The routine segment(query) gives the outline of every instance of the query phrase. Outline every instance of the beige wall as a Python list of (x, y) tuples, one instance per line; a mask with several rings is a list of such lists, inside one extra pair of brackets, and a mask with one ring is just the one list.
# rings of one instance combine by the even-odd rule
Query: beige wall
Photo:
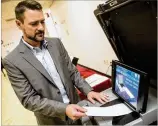
[[(80, 64), (84, 65), (102, 72), (106, 73), (108, 66), (112, 59), (117, 59), (115, 54), (104, 33), (93, 13), (94, 10), (96, 9), (97, 5), (103, 3), (103, 1), (55, 1), (51, 7), (51, 11), (54, 18), (55, 17), (57, 21), (59, 26), (61, 27), (62, 31), (63, 44), (64, 44), (69, 54), (80, 58), (79, 61)], [(108, 72), (109, 75), (111, 75), (111, 68)]]
[(1, 36), (2, 34), (1, 38), (3, 41), (3, 45), (1, 46), (2, 52), (1, 50), (2, 54), (2, 57), (5, 57), (7, 55), (8, 51), (9, 51), (9, 52), (13, 50), (19, 42), (20, 38), (22, 34), (20, 30), (17, 28), (14, 20), (10, 21), (5, 23), (6, 24), (2, 23), (2, 31)]

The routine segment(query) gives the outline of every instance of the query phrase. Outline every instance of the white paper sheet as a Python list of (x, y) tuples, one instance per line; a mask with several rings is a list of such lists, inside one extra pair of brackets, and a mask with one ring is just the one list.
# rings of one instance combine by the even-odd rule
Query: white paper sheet
[(118, 104), (106, 107), (85, 107), (83, 108), (87, 109), (86, 115), (89, 116), (113, 116), (111, 117), (115, 116), (119, 116), (131, 113), (132, 111), (132, 110), (128, 108), (125, 104), (121, 103), (119, 104)]
[(85, 79), (90, 86), (92, 87), (98, 84), (99, 84), (104, 81), (110, 79), (106, 77), (98, 74), (94, 74), (90, 76)]

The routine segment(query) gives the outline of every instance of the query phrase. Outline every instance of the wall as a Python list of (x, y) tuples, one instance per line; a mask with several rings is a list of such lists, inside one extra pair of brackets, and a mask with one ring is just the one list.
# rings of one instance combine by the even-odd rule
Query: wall
[[(2, 32), (1, 36), (2, 34), (1, 38), (3, 41), (3, 45), (1, 46), (2, 52), (1, 50), (2, 54), (2, 57), (4, 57), (15, 48), (18, 44), (22, 35), (22, 33), (17, 27), (14, 20), (10, 21), (5, 23), (6, 24), (2, 23)], [(5, 26), (9, 26), (10, 27), (5, 27)]]
[[(97, 5), (103, 3), (103, 1), (55, 1), (51, 7), (51, 11), (54, 18), (56, 18), (57, 22), (61, 29), (61, 36), (63, 40), (63, 44), (64, 44), (69, 54), (74, 56), (79, 57), (79, 63), (88, 67), (92, 68), (101, 72), (106, 73), (110, 63), (113, 59), (117, 59), (117, 58), (114, 52), (103, 31), (93, 13), (94, 10), (96, 9)], [(108, 71), (108, 74), (111, 75), (111, 67)]]

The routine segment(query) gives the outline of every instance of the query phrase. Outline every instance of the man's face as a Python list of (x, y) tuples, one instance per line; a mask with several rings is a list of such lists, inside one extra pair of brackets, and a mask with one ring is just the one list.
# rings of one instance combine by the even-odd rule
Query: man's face
[(42, 11), (36, 10), (31, 10), (27, 9), (24, 13), (24, 20), (23, 18), (24, 22), (22, 23), (21, 21), (19, 27), (23, 32), (24, 36), (24, 39), (29, 39), (36, 42), (40, 42), (44, 40), (45, 26), (45, 21), (44, 16)]

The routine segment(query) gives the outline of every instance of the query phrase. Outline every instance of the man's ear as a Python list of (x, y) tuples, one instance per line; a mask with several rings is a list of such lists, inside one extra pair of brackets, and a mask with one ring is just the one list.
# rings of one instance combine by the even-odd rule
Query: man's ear
[(22, 25), (23, 23), (19, 20), (15, 19), (17, 20), (15, 21), (17, 26), (21, 31), (22, 29)]

